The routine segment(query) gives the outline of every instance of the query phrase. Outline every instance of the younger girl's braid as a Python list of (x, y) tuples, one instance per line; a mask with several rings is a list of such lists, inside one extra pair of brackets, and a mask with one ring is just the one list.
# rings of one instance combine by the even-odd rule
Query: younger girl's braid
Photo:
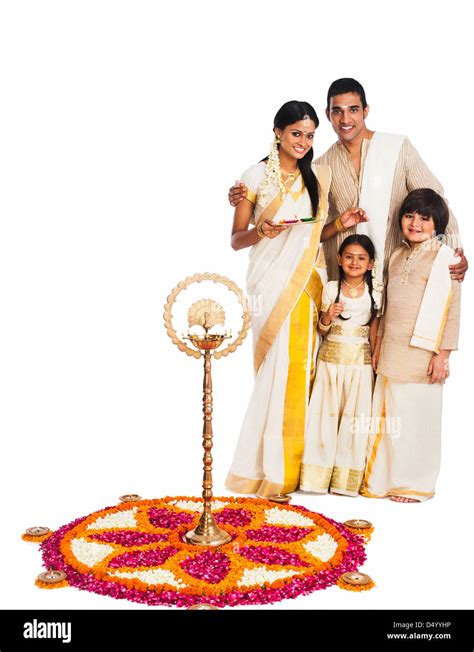
[[(344, 274), (343, 270), (341, 266), (339, 266), (339, 273), (338, 288), (337, 295), (334, 303), (338, 303), (340, 298), (341, 291), (341, 287)], [(344, 317), (341, 315), (343, 314), (339, 315), (339, 318), (344, 321), (350, 319), (350, 315), (349, 317)]]
[(373, 295), (373, 279), (371, 270), (367, 270), (365, 274), (365, 281), (368, 287), (370, 297), (371, 301), (371, 315), (366, 325), (370, 325), (377, 315), (377, 309)]

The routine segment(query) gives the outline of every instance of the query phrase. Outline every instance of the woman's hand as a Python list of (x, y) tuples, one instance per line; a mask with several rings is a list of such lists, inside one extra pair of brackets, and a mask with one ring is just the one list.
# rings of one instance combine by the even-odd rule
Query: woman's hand
[(261, 230), (266, 237), (272, 239), (276, 237), (283, 231), (291, 227), (287, 225), (274, 224), (271, 220), (266, 220), (262, 223)]
[(431, 376), (430, 380), (430, 384), (436, 383), (438, 382), (443, 384), (449, 376), (449, 359), (450, 351), (445, 350), (438, 353), (439, 354), (434, 354), (430, 361), (427, 372), (427, 374)]
[(236, 181), (234, 185), (229, 189), (228, 198), (230, 204), (235, 207), (239, 203), (246, 198), (247, 189), (246, 185), (242, 182)]
[(328, 326), (343, 312), (344, 308), (344, 303), (339, 302), (331, 304), (330, 305), (327, 311), (322, 315), (321, 320), (324, 326)]
[(341, 215), (340, 218), (342, 224), (345, 229), (347, 229), (358, 224), (362, 222), (367, 222), (368, 218), (365, 211), (360, 208), (350, 208)]

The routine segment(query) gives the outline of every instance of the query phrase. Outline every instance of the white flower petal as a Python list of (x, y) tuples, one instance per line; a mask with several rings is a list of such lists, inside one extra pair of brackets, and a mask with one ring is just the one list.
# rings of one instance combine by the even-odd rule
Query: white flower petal
[(110, 574), (118, 577), (141, 580), (143, 582), (150, 585), (163, 584), (165, 583), (178, 588), (183, 588), (187, 586), (180, 580), (176, 580), (175, 576), (171, 571), (162, 569), (149, 569), (151, 570), (129, 571), (118, 571)]
[(265, 521), (270, 524), (275, 525), (307, 526), (312, 527), (315, 525), (313, 521), (307, 517), (295, 511), (289, 510), (284, 510), (277, 507), (265, 511)]
[(327, 532), (323, 534), (319, 535), (315, 541), (311, 541), (303, 544), (304, 547), (310, 554), (324, 562), (325, 562), (332, 558), (337, 550), (338, 544)]
[(126, 527), (137, 527), (137, 522), (135, 516), (138, 507), (134, 507), (132, 510), (122, 511), (118, 511), (99, 518), (95, 521), (87, 526), (87, 530), (96, 529), (104, 529)]
[(299, 574), (298, 571), (292, 570), (269, 570), (264, 566), (260, 568), (246, 569), (237, 584), (239, 587), (244, 586), (248, 586), (261, 585), (266, 582), (271, 583), (277, 580)]
[[(199, 502), (179, 500), (180, 501), (172, 501), (169, 503), (179, 508), (186, 511), (201, 512), (203, 511), (203, 503)], [(212, 509), (215, 510), (221, 509), (227, 506), (229, 503), (224, 503), (218, 500), (212, 500)]]
[(71, 549), (78, 561), (90, 567), (94, 566), (100, 562), (112, 552), (115, 551), (113, 547), (106, 544), (91, 542), (84, 539), (73, 539), (71, 542)]

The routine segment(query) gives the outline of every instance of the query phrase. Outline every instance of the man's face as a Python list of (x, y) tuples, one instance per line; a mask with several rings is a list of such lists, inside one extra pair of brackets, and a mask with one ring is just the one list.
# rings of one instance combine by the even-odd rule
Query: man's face
[(363, 109), (360, 97), (357, 93), (345, 93), (331, 97), (329, 110), (326, 114), (332, 125), (340, 141), (344, 144), (349, 144), (362, 137), (367, 129), (365, 125), (365, 119), (368, 115), (369, 107)]

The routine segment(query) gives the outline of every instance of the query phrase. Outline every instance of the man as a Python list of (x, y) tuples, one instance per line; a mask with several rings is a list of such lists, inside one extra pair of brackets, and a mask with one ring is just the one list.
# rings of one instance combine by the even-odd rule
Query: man
[[(431, 188), (443, 196), (443, 188), (406, 137), (370, 131), (365, 124), (369, 111), (364, 90), (361, 84), (352, 78), (342, 78), (333, 82), (328, 90), (326, 115), (338, 137), (338, 141), (333, 145), (317, 160), (318, 164), (329, 165), (332, 170), (332, 178), (329, 194), (329, 211), (327, 223), (331, 224), (350, 207), (359, 206), (366, 211), (369, 221), (342, 231), (340, 227), (332, 229), (331, 236), (323, 244), (328, 270), (328, 280), (338, 278), (337, 251), (344, 238), (355, 232), (364, 232), (374, 240), (378, 258), (383, 262), (379, 271), (379, 281), (392, 253), (401, 243), (401, 234), (398, 224), (398, 210), (408, 192), (418, 188)], [(447, 244), (453, 247), (461, 259), (459, 263), (450, 266), (451, 278), (462, 282), (468, 265), (460, 244), (457, 222), (450, 209), (450, 218), (446, 233)], [(235, 206), (245, 195), (245, 185), (236, 183), (229, 192), (230, 203)]]

